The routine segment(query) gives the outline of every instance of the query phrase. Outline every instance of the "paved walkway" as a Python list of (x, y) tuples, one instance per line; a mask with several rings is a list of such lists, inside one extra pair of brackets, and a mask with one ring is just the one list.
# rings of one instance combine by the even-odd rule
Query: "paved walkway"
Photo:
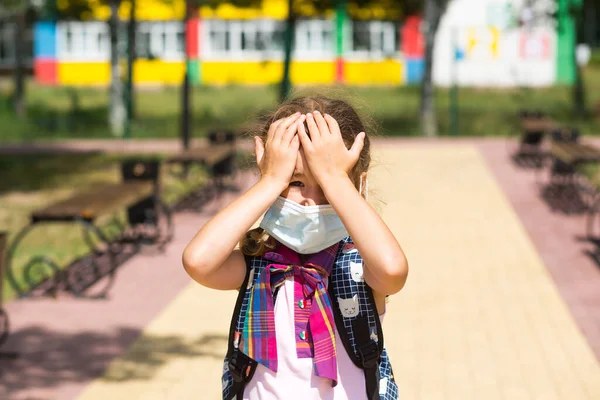
[[(543, 204), (529, 200), (537, 196), (535, 186), (527, 186), (528, 174), (522, 171), (512, 171), (522, 186), (517, 190), (509, 178), (507, 158), (498, 152), (498, 145), (475, 142), (437, 143), (379, 141), (374, 150), (376, 162), (369, 178), (373, 205), (380, 210), (407, 253), (411, 267), (406, 289), (391, 299), (384, 323), (387, 345), (403, 399), (600, 399), (600, 365), (593, 352), (597, 345), (593, 333), (600, 322), (590, 310), (600, 308), (595, 296), (575, 296), (574, 290), (582, 279), (594, 283), (600, 281), (600, 269), (593, 270), (588, 259), (578, 259), (572, 273), (543, 254), (549, 248), (538, 238), (544, 233), (554, 245), (574, 239), (556, 230), (543, 231), (532, 229), (533, 217), (526, 219), (528, 207), (539, 218), (543, 218)], [(102, 321), (92, 325), (93, 313), (83, 322), (89, 335), (100, 330), (111, 332), (129, 326), (128, 340), (113, 340), (119, 336), (106, 335), (103, 342), (92, 336), (80, 350), (88, 360), (103, 358), (95, 370), (85, 374), (68, 369), (70, 355), (55, 362), (66, 367), (55, 374), (53, 386), (46, 378), (44, 392), (36, 392), (37, 376), (49, 373), (30, 365), (12, 379), (28, 379), (30, 388), (9, 387), (9, 398), (71, 399), (88, 400), (105, 399), (217, 399), (228, 324), (236, 293), (211, 291), (182, 279), (179, 256), (185, 242), (206, 216), (179, 215), (177, 239), (162, 258), (133, 259), (116, 282), (129, 290), (114, 288), (113, 301), (119, 303), (119, 318), (106, 321), (106, 307), (96, 306), (97, 318)], [(33, 335), (23, 357), (26, 361), (35, 353), (49, 361), (55, 356), (47, 347), (56, 336)], [(25, 305), (9, 304), (9, 311), (20, 331), (36, 324), (20, 312)], [(67, 338), (73, 319), (67, 315), (55, 329)], [(83, 387), (116, 354), (103, 376)], [(129, 303), (132, 291), (139, 291), (135, 305)], [(570, 291), (559, 281), (569, 278)], [(149, 320), (149, 309), (155, 310), (155, 318)], [(70, 390), (65, 389), (64, 381), (70, 382)], [(161, 286), (160, 281), (168, 294), (161, 294)], [(145, 316), (132, 315), (134, 309)], [(550, 218), (551, 225), (561, 221)], [(93, 305), (84, 305), (92, 313)]]

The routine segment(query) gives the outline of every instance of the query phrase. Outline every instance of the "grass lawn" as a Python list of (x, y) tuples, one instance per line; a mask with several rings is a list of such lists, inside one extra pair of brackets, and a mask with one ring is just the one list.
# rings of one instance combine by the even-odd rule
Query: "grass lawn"
[[(28, 86), (28, 118), (22, 122), (10, 114), (8, 101), (10, 86), (10, 81), (0, 92), (0, 142), (32, 141), (36, 139), (75, 138), (111, 138), (107, 125), (107, 89), (62, 87), (54, 88), (37, 86), (31, 82)], [(459, 93), (459, 131), (462, 136), (504, 136), (516, 133), (516, 113), (521, 108), (539, 108), (547, 111), (558, 121), (577, 126), (586, 134), (595, 134), (599, 132), (597, 121), (590, 119), (573, 119), (571, 115), (571, 87), (558, 86), (549, 88), (533, 89), (522, 88), (506, 89), (476, 89), (460, 88)], [(262, 111), (272, 109), (276, 104), (277, 87), (273, 85), (261, 87), (230, 86), (226, 87), (197, 87), (193, 89), (192, 99), (193, 135), (197, 137), (204, 135), (208, 129), (215, 127), (237, 127), (253, 118)], [(420, 134), (418, 117), (419, 103), (419, 87), (321, 88), (321, 92), (330, 92), (348, 97), (376, 122), (380, 134), (398, 136), (412, 136)], [(137, 91), (137, 117), (132, 127), (132, 138), (166, 138), (177, 137), (179, 132), (180, 88), (146, 89)], [(590, 109), (600, 100), (600, 67), (594, 65), (584, 72)], [(441, 135), (449, 135), (449, 91), (441, 88), (437, 92), (436, 100)], [(301, 88), (301, 92), (310, 92), (312, 88)]]
[[(31, 211), (70, 196), (74, 193), (100, 184), (120, 181), (119, 161), (122, 156), (100, 153), (93, 154), (0, 156), (0, 168), (2, 175), (0, 182), (0, 230), (9, 232), (9, 243), (13, 239), (20, 229), (28, 223)], [(67, 265), (71, 261), (90, 252), (83, 239), (81, 228), (75, 224), (55, 223), (41, 224), (28, 234), (17, 250), (14, 262), (15, 267), (22, 268), (32, 256), (41, 255), (49, 257), (60, 265)], [(185, 182), (168, 173), (163, 173), (164, 199), (167, 204), (172, 203), (190, 190), (206, 181), (206, 172), (201, 168), (193, 167), (190, 172), (189, 179)], [(114, 215), (100, 219), (100, 225), (105, 225), (115, 217), (124, 222), (124, 209)], [(4, 287), (4, 296), (7, 300), (15, 295), (6, 281)], [(112, 235), (118, 233), (113, 228)], [(19, 279), (21, 274), (15, 273)]]

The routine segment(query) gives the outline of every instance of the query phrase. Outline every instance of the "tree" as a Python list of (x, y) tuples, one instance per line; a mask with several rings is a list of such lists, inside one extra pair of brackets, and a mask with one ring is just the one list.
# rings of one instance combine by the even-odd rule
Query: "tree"
[(110, 100), (108, 116), (111, 133), (115, 136), (123, 136), (125, 126), (125, 122), (127, 114), (124, 102), (123, 91), (123, 86), (120, 75), (119, 64), (118, 38), (119, 32), (119, 16), (118, 11), (121, 4), (121, 0), (107, 0), (111, 13), (109, 20), (110, 52), (110, 83), (109, 96)]
[(24, 50), (25, 46), (24, 41), (26, 24), (27, 20), (28, 12), (32, 9), (29, 0), (5, 0), (4, 4), (0, 7), (0, 15), (4, 14), (9, 15), (14, 22), (15, 26), (15, 35), (14, 40), (15, 44), (14, 59), (14, 70), (13, 75), (14, 89), (12, 99), (13, 107), (15, 114), (19, 117), (24, 117), (26, 112), (25, 95), (25, 69)]
[(425, 137), (433, 137), (437, 136), (437, 119), (435, 105), (435, 90), (433, 80), (434, 47), (436, 34), (442, 17), (444, 13), (449, 0), (425, 0), (424, 9), (424, 28), (425, 42), (424, 69), (423, 78), (421, 86), (421, 103), (420, 112), (421, 126)]
[(559, 67), (563, 66), (563, 73), (557, 73), (560, 82), (561, 77), (567, 82), (572, 82), (572, 99), (573, 113), (578, 116), (583, 116), (587, 115), (586, 93), (583, 72), (577, 61), (577, 45), (584, 42), (584, 5), (593, 8), (598, 5), (599, 0), (561, 0), (553, 1), (547, 0), (526, 0), (519, 11), (519, 18), (522, 25), (527, 28), (547, 25), (549, 22), (553, 23), (563, 39), (561, 46), (559, 38), (559, 57), (566, 55), (569, 60), (565, 63), (559, 62)]
[(281, 103), (288, 97), (291, 90), (291, 80), (290, 73), (293, 49), (295, 40), (296, 14), (293, 0), (288, 0), (288, 15), (286, 19), (284, 38), (284, 60), (282, 77), (280, 87), (279, 99)]

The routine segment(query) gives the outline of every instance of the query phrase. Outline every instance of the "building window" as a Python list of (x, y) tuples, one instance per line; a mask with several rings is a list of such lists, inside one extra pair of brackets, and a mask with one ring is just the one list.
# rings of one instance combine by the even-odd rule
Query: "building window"
[(107, 24), (102, 22), (62, 22), (57, 25), (58, 45), (58, 58), (65, 61), (95, 62), (108, 60), (110, 53), (109, 33)]
[(334, 26), (332, 20), (316, 19), (298, 21), (296, 29), (296, 36), (294, 57), (301, 60), (314, 59), (320, 60), (323, 59), (330, 60), (335, 54), (333, 30)]
[[(58, 30), (59, 47), (58, 52), (60, 60), (73, 61), (82, 61), (101, 62), (110, 60), (110, 40), (108, 23), (103, 22), (65, 22), (59, 23)], [(138, 58), (142, 58), (170, 60), (182, 60), (185, 55), (184, 26), (179, 22), (138, 22), (136, 37), (136, 50)], [(118, 47), (119, 58), (127, 57), (127, 25), (124, 23), (119, 26), (118, 33)]]
[(284, 23), (280, 21), (268, 20), (246, 20), (242, 21), (228, 20), (209, 20), (204, 20), (203, 47), (204, 51), (203, 57), (210, 60), (252, 60), (281, 59), (283, 48), (283, 35)]
[(399, 28), (395, 22), (387, 21), (353, 21), (351, 25), (349, 34), (346, 34), (349, 40), (348, 49), (348, 57), (356, 59), (372, 59), (393, 58), (399, 53), (399, 38), (398, 36)]

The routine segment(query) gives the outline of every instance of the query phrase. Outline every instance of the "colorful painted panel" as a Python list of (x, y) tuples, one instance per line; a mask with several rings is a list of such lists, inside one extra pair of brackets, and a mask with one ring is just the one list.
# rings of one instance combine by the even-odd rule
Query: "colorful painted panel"
[(392, 84), (396, 85), (404, 83), (404, 74), (403, 70), (404, 66), (401, 62), (394, 60), (387, 60), (383, 61), (360, 62), (348, 61), (345, 64), (345, 82), (349, 84), (367, 85), (372, 84)]
[(56, 26), (54, 22), (38, 22), (34, 28), (34, 58), (55, 59), (57, 55), (56, 40)]
[(57, 64), (56, 60), (36, 59), (34, 62), (34, 72), (37, 83), (48, 85), (53, 85), (58, 83)]
[(424, 60), (421, 58), (405, 58), (406, 80), (406, 84), (418, 84), (422, 81), (424, 70)]

